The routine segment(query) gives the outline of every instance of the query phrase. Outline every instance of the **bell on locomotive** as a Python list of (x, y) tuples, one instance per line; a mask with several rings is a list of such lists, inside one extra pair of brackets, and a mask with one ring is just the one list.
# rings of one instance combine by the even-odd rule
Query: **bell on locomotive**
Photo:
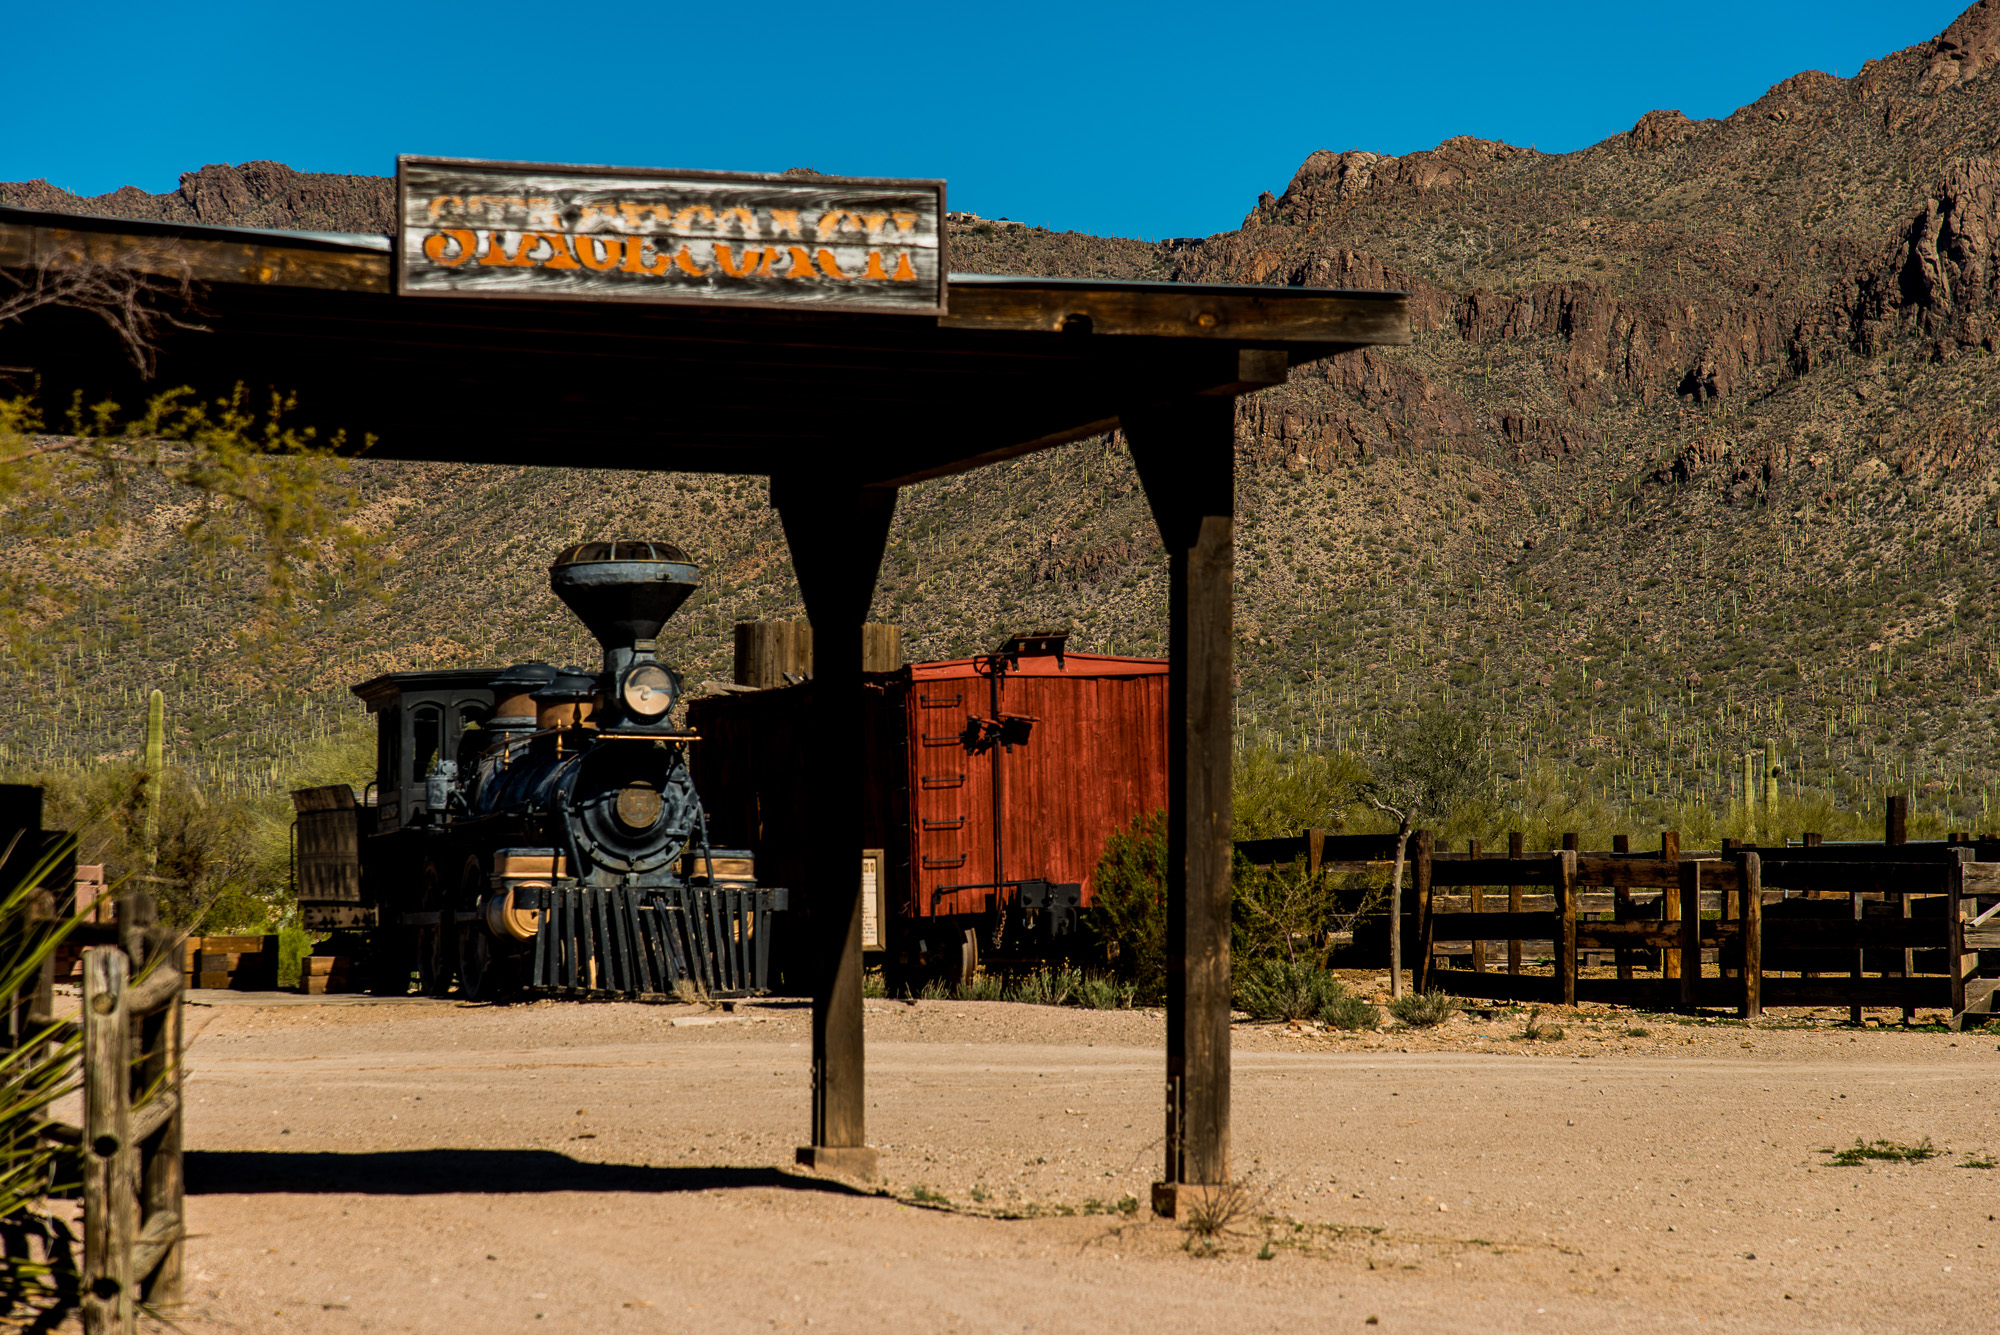
[(709, 847), (705, 814), (687, 767), (692, 735), (673, 722), (682, 680), (660, 653), (660, 630), (698, 586), (699, 570), (678, 547), (653, 541), (602, 541), (567, 548), (550, 568), (550, 584), (603, 648), (600, 671), (525, 662), (500, 671), (388, 674), (354, 688), (379, 720), (376, 799), (342, 807), (333, 788), (295, 793), (301, 815), (300, 900), (309, 928), (328, 906), (316, 897), (356, 881), (328, 867), (351, 848), (359, 883), (337, 926), (365, 932), (377, 987), (406, 992), (412, 970), (422, 992), (495, 997), (524, 993), (643, 998), (761, 991), (769, 984), (769, 915), (787, 904), (784, 890), (757, 886), (749, 852)]

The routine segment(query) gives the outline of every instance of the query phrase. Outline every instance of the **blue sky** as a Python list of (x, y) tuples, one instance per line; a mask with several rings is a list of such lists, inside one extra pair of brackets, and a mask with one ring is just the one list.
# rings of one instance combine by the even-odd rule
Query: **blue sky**
[(1281, 191), (1302, 158), (1317, 148), (1409, 152), (1461, 133), (1568, 151), (1627, 129), (1645, 110), (1671, 106), (1697, 118), (1725, 115), (1786, 76), (1811, 67), (1851, 76), (1864, 60), (1932, 38), (1972, 0), (1694, 0), (1641, 8), (1613, 3), (1106, 3), (1009, 0), (970, 5), (564, 3), (466, 0), (362, 6), (104, 0), (84, 8), (16, 1), (8, 17), (12, 63), (0, 180), (41, 178), (86, 195), (128, 184), (163, 192), (203, 163), (274, 159), (304, 170), (389, 174), (397, 153), (737, 170), (806, 166), (841, 174), (946, 178), (952, 207), (1056, 227), (1152, 238), (1233, 228), (1263, 189)]

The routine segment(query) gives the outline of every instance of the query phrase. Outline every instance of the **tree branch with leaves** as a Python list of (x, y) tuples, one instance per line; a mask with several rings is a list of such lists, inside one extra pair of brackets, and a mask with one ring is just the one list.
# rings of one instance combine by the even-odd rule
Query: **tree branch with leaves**
[(1383, 759), (1376, 773), (1361, 788), (1361, 799), (1370, 807), (1397, 820), (1397, 831), (1389, 898), (1390, 910), (1391, 996), (1397, 998), (1404, 996), (1401, 922), (1402, 890), (1409, 837), (1422, 821), (1444, 822), (1456, 811), (1490, 787), (1492, 768), (1483, 740), (1465, 718), (1435, 703), (1382, 738)]

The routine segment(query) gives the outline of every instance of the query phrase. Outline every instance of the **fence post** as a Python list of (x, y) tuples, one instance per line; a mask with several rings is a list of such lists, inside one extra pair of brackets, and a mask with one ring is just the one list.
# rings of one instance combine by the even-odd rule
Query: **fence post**
[[(1677, 948), (1667, 947), (1660, 950), (1662, 993), (1662, 1005), (1667, 1009), (1674, 1009), (1679, 1003), (1680, 952)], [(1678, 885), (1661, 890), (1660, 903), (1663, 934), (1669, 932), (1668, 924), (1678, 924), (1681, 918)], [(1661, 861), (1678, 864), (1680, 859), (1679, 836), (1678, 831), (1664, 831), (1661, 838)]]
[[(1519, 975), (1522, 963), (1522, 941), (1516, 937), (1508, 940), (1508, 971), (1510, 975)], [(1518, 861), (1524, 857), (1525, 836), (1523, 832), (1515, 831), (1509, 833), (1508, 858)], [(1519, 885), (1508, 885), (1508, 909), (1510, 914), (1520, 914), (1523, 910), (1523, 888)]]
[(1680, 961), (1678, 994), (1681, 1008), (1691, 1012), (1696, 1009), (1701, 975), (1700, 862), (1686, 861), (1678, 864), (1679, 879)]
[(84, 1196), (84, 1271), (80, 1288), (80, 1303), (86, 1335), (130, 1335), (135, 1329), (133, 1246), (138, 1230), (136, 1151), (130, 1136), (130, 1018), (123, 1001), (128, 975), (126, 954), (117, 947), (94, 947), (83, 951), (84, 989), (82, 1016), (85, 1075), (85, 1123), (80, 1154)]
[(1901, 845), (1907, 843), (1907, 824), (1909, 800), (1907, 795), (1891, 795), (1886, 798), (1885, 821), (1885, 843), (1889, 845)]
[[(149, 1237), (162, 1227), (170, 1230), (157, 1267), (135, 1277), (142, 1283), (149, 1306), (163, 1308), (178, 1304), (183, 1297), (184, 1219), (183, 1127), (181, 1114), (183, 1013), (176, 987), (176, 996), (163, 1007), (137, 1018), (139, 1038), (137, 1080), (140, 1090), (150, 1091), (149, 1101), (174, 1101), (176, 1106), (135, 1151), (142, 1174), (142, 1236)], [(182, 976), (179, 943), (169, 927), (154, 921), (146, 925), (144, 965), (154, 974), (168, 973), (178, 985)], [(157, 912), (148, 895), (144, 909)]]
[(1968, 967), (1977, 968), (1979, 957), (1977, 953), (1964, 953), (1963, 887), (1964, 881), (1964, 859), (1971, 850), (1961, 850), (1958, 859), (1947, 866), (1946, 941), (1951, 1013), (1947, 1024), (1955, 1031), (1961, 1028), (1966, 1007), (1966, 976)]
[(1429, 989), (1434, 943), (1432, 937), (1432, 872), (1434, 840), (1432, 831), (1424, 830), (1415, 833), (1416, 850), (1413, 862), (1413, 888), (1416, 899), (1418, 934), (1418, 954), (1413, 966), (1413, 991), (1421, 994)]
[(1566, 848), (1559, 855), (1559, 875), (1555, 890), (1557, 918), (1555, 949), (1555, 990), (1557, 1003), (1567, 1007), (1576, 1005), (1577, 955), (1576, 904), (1577, 895), (1578, 853), (1574, 848)]
[[(1614, 922), (1622, 924), (1633, 918), (1633, 901), (1629, 887), (1614, 887)], [(1616, 975), (1620, 981), (1630, 981), (1633, 976), (1633, 950), (1622, 942), (1614, 947), (1614, 959), (1616, 966)], [(1613, 856), (1630, 854), (1630, 840), (1628, 835), (1620, 834), (1613, 837), (1612, 850)]]
[(1742, 960), (1741, 964), (1742, 996), (1740, 1011), (1742, 1018), (1755, 1019), (1761, 1016), (1762, 940), (1761, 859), (1757, 852), (1745, 852), (1738, 860), (1740, 895)]
[[(1864, 893), (1860, 891), (1850, 891), (1849, 895), (1852, 919), (1858, 923), (1864, 921), (1865, 911)], [(1852, 964), (1851, 977), (1858, 982), (1864, 976), (1865, 962), (1865, 948), (1857, 941)], [(1862, 1007), (1857, 1000), (1850, 1005), (1850, 1023), (1858, 1027), (1862, 1022)]]
[[(1479, 973), (1486, 971), (1486, 941), (1475, 938), (1471, 943), (1472, 971)], [(1470, 911), (1476, 914), (1484, 912), (1484, 887), (1476, 885), (1468, 889)], [(1475, 839), (1468, 842), (1468, 854), (1470, 859), (1476, 862), (1482, 857), (1482, 842)]]

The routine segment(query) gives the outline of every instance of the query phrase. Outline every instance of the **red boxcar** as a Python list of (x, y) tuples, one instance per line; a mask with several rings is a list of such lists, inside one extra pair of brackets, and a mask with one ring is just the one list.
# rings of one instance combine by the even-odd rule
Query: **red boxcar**
[[(963, 972), (976, 959), (1034, 960), (1065, 957), (1075, 949), (1078, 913), (1092, 901), (1094, 870), (1109, 834), (1139, 814), (1166, 806), (1167, 661), (1067, 653), (1058, 637), (1019, 637), (994, 655), (909, 665), (892, 673), (866, 674), (865, 748), (856, 777), (866, 788), (864, 837), (868, 847), (881, 849), (881, 923), (872, 943), (896, 972)], [(802, 881), (804, 813), (813, 797), (798, 768), (797, 736), (814, 686), (706, 697), (690, 704), (689, 724), (703, 739), (693, 748), (695, 781), (710, 814), (712, 842), (755, 850), (760, 880), (794, 889), (788, 932), (813, 931), (812, 894)]]

